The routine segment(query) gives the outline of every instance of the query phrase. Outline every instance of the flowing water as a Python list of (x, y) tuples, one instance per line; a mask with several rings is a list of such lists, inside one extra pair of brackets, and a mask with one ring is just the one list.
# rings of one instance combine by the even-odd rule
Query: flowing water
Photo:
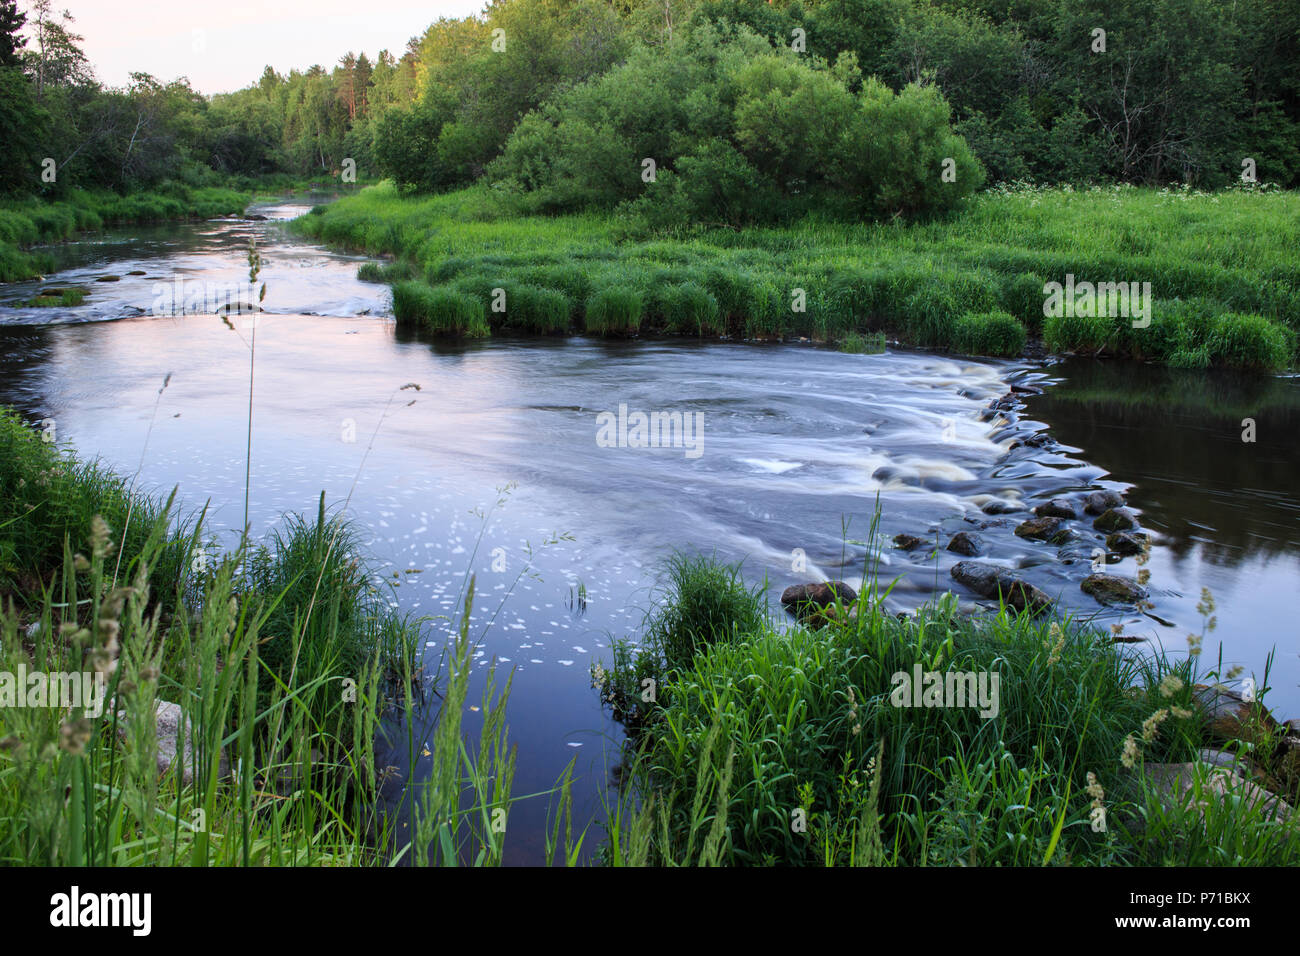
[[(898, 580), (889, 603), (905, 610), (952, 586), (947, 539), (959, 529), (978, 532), (988, 559), (1010, 565), (1076, 615), (1112, 625), (1178, 655), (1203, 624), (1195, 606), (1208, 586), (1217, 604), (1218, 628), (1205, 639), (1203, 657), (1240, 665), (1262, 685), (1265, 662), (1275, 648), (1268, 700), (1282, 717), (1300, 712), (1300, 665), (1292, 607), (1300, 575), (1299, 380), (1244, 380), (1076, 360), (1054, 364), (976, 360), (912, 350), (853, 356), (806, 345), (532, 339), (446, 344), (398, 331), (389, 316), (387, 288), (355, 278), (361, 257), (338, 254), (287, 235), (282, 222), (309, 207), (289, 201), (257, 209), (268, 222), (217, 221), (118, 231), (58, 248), (65, 270), (42, 281), (0, 286), (0, 400), (52, 425), (56, 439), (164, 492), (176, 485), (191, 508), (211, 502), (209, 523), (233, 546), (243, 519), (252, 316), (151, 315), (162, 289), (246, 280), (248, 239), (257, 236), (268, 290), (256, 327), (250, 520), (255, 537), (275, 527), (285, 511), (312, 512), (322, 489), (333, 506), (346, 499), (382, 574), (401, 581), (394, 600), (402, 610), (427, 617), (426, 664), (436, 669), (466, 576), (475, 573), (479, 673), (493, 661), (515, 674), (508, 709), (511, 740), (519, 745), (515, 794), (545, 791), (574, 759), (576, 820), (588, 820), (611, 800), (623, 735), (590, 687), (590, 664), (609, 661), (612, 638), (637, 637), (664, 559), (676, 549), (712, 552), (774, 588), (829, 576), (859, 585), (871, 515), (879, 498), (884, 577)], [(1018, 539), (1013, 529), (1036, 502), (1099, 488), (1123, 491), (1157, 542), (1149, 557), (1152, 615), (1102, 607), (1079, 589), (1099, 537), (1081, 521), (1074, 541), (1059, 547)], [(509, 818), (508, 863), (540, 860), (548, 799), (517, 803)], [(702, 428), (675, 446), (637, 447), (636, 413), (675, 415)], [(428, 760), (399, 733), (380, 755), (404, 780), (419, 781)], [(41, 287), (88, 288), (86, 304), (70, 309), (14, 308)], [(904, 531), (940, 543), (904, 553), (888, 543)], [(1015, 382), (1024, 407), (990, 410)], [(1255, 419), (1256, 442), (1242, 442), (1243, 418)], [(1135, 558), (1107, 569), (1135, 575)], [(465, 714), (471, 733), (482, 714)], [(1041, 431), (1052, 441), (1024, 443)]]

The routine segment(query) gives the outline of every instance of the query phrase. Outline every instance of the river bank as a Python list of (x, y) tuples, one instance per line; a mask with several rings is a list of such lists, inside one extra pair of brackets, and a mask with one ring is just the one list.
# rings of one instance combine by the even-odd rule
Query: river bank
[(1130, 357), (1175, 367), (1274, 371), (1293, 366), (1300, 309), (1300, 262), (1296, 258), (1300, 196), (1276, 190), (1230, 190), (1218, 193), (1114, 187), (990, 190), (949, 217), (925, 223), (868, 225), (813, 221), (789, 228), (711, 229), (684, 227), (676, 233), (653, 232), (631, 215), (522, 216), (509, 197), (480, 186), (442, 195), (407, 198), (385, 183), (297, 220), (294, 230), (327, 243), (395, 258), (389, 267), (370, 269), (364, 277), (393, 282), (396, 317), (443, 335), (480, 336), (498, 331), (626, 336), (649, 332), (712, 337), (843, 342), (852, 334), (882, 332), (898, 342), (973, 354), (1020, 355), (1027, 341), (1040, 340), (1049, 351)]
[(107, 191), (70, 190), (65, 197), (49, 201), (33, 197), (9, 199), (0, 203), (0, 282), (10, 282), (39, 277), (54, 268), (54, 259), (32, 247), (71, 240), (82, 234), (103, 229), (105, 225), (138, 224), (211, 218), (224, 215), (241, 213), (252, 199), (252, 193), (223, 187), (191, 187), (171, 183), (155, 191), (139, 192), (123, 196)]

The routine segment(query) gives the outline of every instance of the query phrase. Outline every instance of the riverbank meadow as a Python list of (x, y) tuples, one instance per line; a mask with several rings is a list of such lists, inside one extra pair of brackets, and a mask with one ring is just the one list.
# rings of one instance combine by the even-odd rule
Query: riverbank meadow
[(654, 333), (758, 339), (799, 338), (850, 345), (862, 333), (884, 333), (900, 343), (987, 355), (1017, 355), (1034, 341), (1051, 351), (1123, 356), (1184, 368), (1230, 367), (1272, 372), (1293, 366), (1300, 315), (1300, 197), (1288, 192), (1247, 187), (1211, 193), (1175, 188), (998, 188), (978, 195), (947, 218), (911, 223), (849, 224), (808, 219), (785, 228), (652, 230), (633, 214), (522, 215), (510, 194), (484, 186), (414, 199), (383, 183), (297, 219), (292, 228), (326, 243), (393, 258), (388, 266), (364, 267), (363, 277), (393, 282), (396, 319), (449, 335), (483, 336), (495, 331), (549, 334), (576, 332), (614, 336)]

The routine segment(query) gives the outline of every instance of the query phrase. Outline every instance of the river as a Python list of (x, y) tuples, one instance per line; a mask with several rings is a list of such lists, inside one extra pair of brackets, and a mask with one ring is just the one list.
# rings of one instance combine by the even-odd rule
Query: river
[[(311, 512), (322, 489), (335, 506), (346, 498), (381, 571), (401, 574), (400, 609), (428, 616), (427, 665), (436, 666), (466, 573), (477, 574), (481, 673), (492, 659), (515, 672), (508, 721), (518, 752), (515, 794), (542, 792), (575, 759), (575, 819), (585, 822), (610, 799), (623, 736), (590, 687), (590, 664), (609, 661), (611, 639), (637, 636), (664, 559), (676, 549), (711, 552), (780, 588), (824, 576), (859, 583), (865, 536), (879, 495), (885, 578), (899, 580), (889, 601), (904, 610), (953, 585), (947, 569), (960, 557), (941, 549), (896, 550), (887, 541), (901, 532), (946, 542), (956, 530), (977, 531), (990, 559), (1012, 565), (1075, 616), (1113, 625), (1179, 655), (1203, 625), (1196, 608), (1204, 586), (1213, 592), (1219, 627), (1204, 640), (1203, 661), (1240, 665), (1262, 685), (1266, 658), (1276, 648), (1267, 701), (1281, 717), (1300, 715), (1300, 649), (1293, 609), (1300, 576), (1300, 379), (1238, 379), (1078, 359), (1056, 362), (978, 360), (907, 349), (855, 356), (805, 344), (761, 345), (680, 340), (510, 339), (444, 344), (396, 331), (385, 286), (356, 279), (361, 257), (330, 251), (287, 233), (284, 221), (309, 209), (300, 199), (255, 208), (268, 222), (216, 221), (117, 230), (55, 248), (61, 271), (43, 280), (0, 286), (0, 401), (53, 424), (58, 442), (132, 475), (152, 490), (179, 489), (189, 508), (211, 501), (210, 524), (232, 545), (243, 517), (250, 317), (151, 316), (160, 289), (180, 282), (246, 280), (248, 238), (258, 239), (267, 293), (257, 325), (250, 519), (254, 536), (264, 535), (288, 511)], [(1098, 488), (1122, 490), (1156, 540), (1148, 564), (1154, 617), (1099, 605), (1079, 589), (1096, 543), (1087, 525), (1063, 548), (1024, 540), (1012, 533), (1027, 508), (1054, 496)], [(600, 415), (675, 413), (702, 424), (697, 447), (642, 447), (601, 440)], [(518, 803), (510, 815), (507, 862), (539, 862), (548, 799)], [(90, 292), (76, 309), (15, 308), (39, 289), (73, 285)], [(400, 741), (382, 756), (411, 781), (428, 771), (423, 757), (409, 767)], [(1015, 382), (1025, 407), (1002, 414), (986, 408)], [(1242, 421), (1254, 418), (1256, 442), (1242, 442)], [(1132, 557), (1107, 569), (1134, 575)], [(1040, 431), (1052, 438), (1043, 445), (1022, 443)]]

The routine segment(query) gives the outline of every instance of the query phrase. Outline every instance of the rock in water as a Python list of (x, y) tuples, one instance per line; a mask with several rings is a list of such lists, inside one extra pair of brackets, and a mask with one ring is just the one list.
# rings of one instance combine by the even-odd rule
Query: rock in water
[(853, 588), (841, 581), (810, 583), (788, 587), (781, 595), (781, 602), (787, 611), (802, 622), (810, 620), (828, 608), (834, 607), (837, 601), (847, 607), (857, 599), (857, 593)]
[(953, 578), (981, 596), (990, 599), (1001, 598), (1007, 605), (1019, 610), (1029, 609), (1035, 614), (1051, 606), (1052, 601), (1044, 592), (1014, 575), (1009, 569), (1000, 566), (971, 561), (963, 561), (954, 565), (950, 572)]
[(1027, 539), (1049, 541), (1057, 544), (1068, 535), (1068, 531), (1064, 526), (1064, 522), (1059, 517), (1036, 517), (1023, 522), (1014, 530), (1017, 536)]
[(1112, 532), (1129, 531), (1137, 528), (1138, 526), (1135, 516), (1125, 508), (1112, 508), (1101, 514), (1093, 523), (1094, 528), (1103, 532)]
[(955, 534), (948, 544), (947, 550), (959, 554), (967, 556), (978, 556), (983, 550), (980, 539), (976, 535), (963, 531)]
[(910, 551), (924, 546), (928, 543), (925, 539), (905, 533), (901, 533), (894, 536), (893, 541), (895, 546), (905, 551)]
[(1144, 550), (1145, 536), (1139, 533), (1123, 532), (1116, 532), (1109, 535), (1106, 540), (1107, 551), (1121, 555), (1135, 555), (1140, 553)]
[(1124, 506), (1124, 497), (1113, 491), (1106, 490), (1091, 492), (1085, 500), (1085, 512), (1090, 515), (1100, 515), (1110, 509)]
[(1059, 497), (1034, 507), (1034, 514), (1040, 517), (1051, 517), (1074, 520), (1078, 518), (1078, 510), (1073, 501), (1067, 498)]
[(1134, 604), (1148, 596), (1148, 591), (1131, 579), (1118, 575), (1098, 572), (1088, 575), (1081, 583), (1081, 589), (1102, 603), (1107, 604), (1121, 603), (1126, 604)]

